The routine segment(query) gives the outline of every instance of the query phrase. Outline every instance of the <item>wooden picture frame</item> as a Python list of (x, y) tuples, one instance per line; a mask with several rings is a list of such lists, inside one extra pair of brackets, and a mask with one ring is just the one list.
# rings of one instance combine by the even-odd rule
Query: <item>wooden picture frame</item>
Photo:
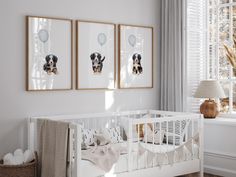
[(146, 26), (130, 25), (119, 24), (118, 26), (119, 34), (118, 32), (119, 51), (118, 56), (119, 54), (118, 71), (118, 85), (120, 89), (153, 88), (153, 27)]
[(52, 17), (30, 16), (26, 16), (26, 38), (27, 46), (26, 50), (27, 56), (26, 62), (27, 66), (26, 73), (26, 91), (38, 91), (61, 90), (71, 90), (73, 87), (73, 71), (72, 67), (73, 61), (73, 21), (69, 19), (57, 18)]
[(76, 68), (76, 77), (77, 75), (76, 84), (76, 88), (79, 90), (98, 90), (115, 89), (116, 75), (116, 25), (112, 23), (91, 21), (77, 20), (76, 23)]

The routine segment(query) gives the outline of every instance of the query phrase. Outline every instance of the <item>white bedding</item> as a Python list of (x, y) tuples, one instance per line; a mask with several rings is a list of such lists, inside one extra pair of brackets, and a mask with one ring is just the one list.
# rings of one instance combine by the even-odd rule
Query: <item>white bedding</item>
[[(146, 159), (147, 159), (148, 153), (146, 152), (140, 156), (139, 154), (138, 156), (138, 143), (132, 143), (132, 148), (133, 150), (132, 154), (133, 160), (133, 169), (140, 169), (148, 167), (150, 168), (154, 166), (158, 166), (159, 165), (157, 159), (153, 159), (148, 163)], [(102, 176), (106, 175), (106, 173), (98, 167), (97, 167), (92, 163), (91, 162), (86, 160), (82, 160), (81, 164), (82, 172), (81, 170), (81, 175), (85, 177), (93, 177)], [(128, 154), (126, 153), (122, 155), (120, 155), (118, 162), (114, 164), (112, 169), (108, 174), (120, 173), (123, 172), (128, 171)], [(172, 153), (174, 149), (178, 147), (178, 146), (162, 144), (164, 145), (156, 145), (145, 143), (141, 143), (142, 147), (149, 150), (150, 151), (156, 153), (164, 153), (172, 151)], [(188, 151), (186, 147), (184, 147), (184, 159), (187, 160), (191, 160), (192, 156), (190, 152)], [(195, 143), (193, 149), (194, 158), (198, 158), (199, 150), (198, 146)], [(163, 165), (168, 164), (168, 158), (169, 157), (165, 156), (162, 163)], [(122, 142), (124, 143), (118, 143), (123, 147), (128, 147), (128, 143), (126, 142)], [(175, 162), (179, 161), (177, 152), (174, 155)]]

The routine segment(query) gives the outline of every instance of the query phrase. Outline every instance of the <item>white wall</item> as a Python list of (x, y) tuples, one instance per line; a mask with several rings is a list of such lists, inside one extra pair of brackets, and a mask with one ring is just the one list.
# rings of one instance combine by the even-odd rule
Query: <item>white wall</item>
[[(158, 68), (159, 44), (160, 4), (160, 0), (68, 0), (64, 1), (52, 0), (42, 0), (38, 1), (30, 0), (0, 0), (0, 59), (1, 63), (0, 76), (1, 85), (0, 98), (0, 159), (3, 154), (20, 147), (26, 149), (27, 141), (26, 133), (27, 135), (26, 118), (37, 115), (60, 114), (66, 114), (90, 112), (96, 112), (133, 109), (158, 108)], [(25, 86), (26, 54), (25, 15), (33, 15), (59, 17), (78, 19), (104, 21), (116, 23), (135, 24), (153, 26), (154, 30), (154, 89), (128, 90), (100, 91), (78, 91), (74, 90), (70, 91), (32, 92), (25, 92)]]
[(236, 133), (236, 122), (235, 118), (228, 119), (226, 118), (217, 118), (213, 120), (204, 119), (204, 137), (205, 141), (204, 142), (204, 163), (205, 171), (209, 173), (221, 176), (231, 177), (235, 177), (236, 175), (236, 141), (235, 137)]

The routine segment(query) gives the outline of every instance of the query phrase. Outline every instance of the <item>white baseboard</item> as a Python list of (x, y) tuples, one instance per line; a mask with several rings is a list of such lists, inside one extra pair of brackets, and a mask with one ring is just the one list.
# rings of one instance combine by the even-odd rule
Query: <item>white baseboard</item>
[(225, 169), (217, 167), (210, 166), (206, 165), (204, 165), (204, 172), (207, 173), (221, 176), (228, 177), (236, 177), (236, 171)]
[(227, 177), (236, 177), (236, 175), (235, 166), (232, 164), (236, 164), (236, 155), (234, 154), (230, 154), (218, 152), (214, 152), (206, 151), (204, 153), (204, 172), (216, 175)]

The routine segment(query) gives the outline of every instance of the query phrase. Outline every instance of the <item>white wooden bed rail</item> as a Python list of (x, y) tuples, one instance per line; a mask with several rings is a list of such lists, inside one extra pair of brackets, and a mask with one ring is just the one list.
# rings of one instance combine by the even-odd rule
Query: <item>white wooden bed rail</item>
[[(194, 142), (193, 137), (197, 132), (199, 135), (199, 159), (203, 158), (202, 153), (203, 155), (202, 142), (202, 137), (200, 133), (201, 132), (202, 132), (202, 117), (199, 115), (195, 114), (191, 114), (191, 118), (189, 113), (189, 115), (188, 115), (179, 115), (172, 117), (161, 117), (157, 118), (152, 116), (143, 118), (135, 119), (130, 119), (130, 116), (129, 119), (129, 135), (130, 139), (128, 139), (129, 155), (129, 164), (133, 164), (132, 158), (130, 155), (132, 150), (133, 140), (132, 129), (134, 124), (135, 125), (139, 128), (137, 129), (139, 135), (140, 131), (139, 125), (144, 125), (144, 128), (147, 133), (147, 127), (151, 124), (154, 130), (155, 128), (155, 124), (159, 122), (159, 130), (162, 130), (162, 123), (166, 123), (166, 127), (167, 131), (169, 128), (169, 124), (167, 123), (171, 123), (175, 124), (177, 120), (178, 122), (179, 120), (180, 128), (178, 129), (181, 129), (181, 121), (185, 121), (189, 123), (191, 128), (190, 130), (192, 132), (188, 132), (189, 130), (186, 128), (183, 131), (184, 136), (185, 140), (185, 143), (189, 138), (190, 135), (192, 146), (193, 149), (194, 145)], [(175, 140), (176, 136), (181, 137), (181, 135), (177, 135), (173, 133), (172, 135), (173, 137), (173, 141), (172, 145), (175, 147), (172, 149), (175, 149), (176, 143), (175, 145)], [(168, 137), (168, 131), (166, 134), (166, 144), (169, 145)], [(152, 131), (152, 138), (153, 138), (151, 143), (154, 145), (154, 131)], [(195, 134), (194, 134), (194, 123), (197, 123), (197, 130), (195, 130)], [(146, 145), (147, 143), (147, 134), (145, 134), (144, 139), (146, 139)], [(193, 154), (191, 159), (194, 159), (194, 150), (192, 149)], [(201, 164), (199, 164), (202, 169), (203, 164), (201, 159)], [(129, 167), (129, 171), (133, 171), (132, 167)], [(173, 132), (175, 132), (175, 127), (177, 126), (173, 126)], [(138, 136), (138, 141), (139, 143), (140, 139)], [(162, 142), (161, 139), (161, 135), (160, 138), (160, 142)], [(201, 173), (203, 173), (201, 168), (199, 171), (201, 170)], [(161, 146), (164, 143), (160, 143)], [(185, 125), (188, 127), (190, 126)], [(154, 165), (151, 166), (154, 167)], [(146, 160), (147, 162), (147, 157)]]
[[(49, 119), (57, 121), (62, 121), (71, 122), (69, 129), (70, 148), (69, 153), (70, 160), (69, 171), (72, 177), (86, 177), (81, 174), (82, 169), (81, 148), (82, 137), (81, 132), (81, 126), (77, 121), (84, 121), (93, 122), (92, 119), (101, 119), (105, 118), (108, 119), (125, 120), (128, 126), (128, 136), (127, 140), (128, 148), (128, 167), (126, 172), (116, 174), (117, 177), (134, 176), (139, 176), (144, 173), (146, 177), (158, 172), (158, 176), (163, 176), (160, 174), (167, 174), (180, 175), (200, 171), (199, 175), (203, 177), (203, 129), (203, 125), (202, 116), (198, 114), (186, 113), (180, 113), (164, 111), (148, 110), (142, 110), (140, 111), (133, 111), (109, 113), (105, 113), (70, 115), (43, 116), (30, 118), (28, 122), (28, 145), (30, 150), (37, 150), (37, 138), (36, 133), (37, 127), (36, 120), (39, 118)], [(167, 164), (160, 168), (159, 166), (155, 166), (153, 160), (151, 168), (147, 163), (147, 157), (145, 158), (146, 162), (145, 168), (139, 168), (137, 159), (137, 169), (133, 168), (133, 161), (132, 152), (134, 144), (134, 139), (133, 130), (134, 126), (137, 126), (137, 133), (140, 134), (140, 125), (144, 126), (144, 131), (147, 132), (148, 125), (152, 125), (153, 130), (156, 128), (160, 130), (164, 129), (167, 130), (166, 135), (165, 145), (169, 146), (173, 146), (174, 149), (179, 146), (175, 143), (177, 137), (184, 137), (182, 142), (180, 138), (180, 145), (191, 139), (192, 147), (194, 147), (193, 137), (197, 132), (199, 135), (199, 150), (198, 159), (194, 158), (194, 151), (192, 148), (193, 155), (192, 153), (191, 161), (185, 161), (172, 164)], [(145, 146), (148, 144), (147, 140), (147, 134), (142, 138), (138, 135), (138, 142), (146, 139)], [(179, 131), (180, 135), (174, 133), (168, 132), (172, 123), (173, 132), (177, 132)], [(151, 132), (153, 138), (151, 143), (149, 143), (154, 145), (154, 131)], [(182, 121), (186, 121), (185, 127), (182, 131)], [(175, 168), (179, 166), (182, 168), (189, 168), (182, 170)], [(164, 144), (161, 140), (161, 136), (160, 135), (161, 149)], [(173, 142), (169, 144), (169, 138), (172, 138)], [(179, 130), (177, 131), (177, 125), (179, 125)], [(188, 167), (194, 164), (194, 167)]]

